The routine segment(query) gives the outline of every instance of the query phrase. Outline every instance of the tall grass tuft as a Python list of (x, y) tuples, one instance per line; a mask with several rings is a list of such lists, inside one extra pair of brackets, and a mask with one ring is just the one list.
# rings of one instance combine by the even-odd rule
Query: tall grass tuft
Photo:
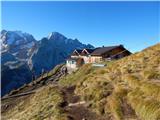
[(116, 120), (125, 120), (123, 118), (123, 114), (121, 105), (122, 103), (120, 102), (122, 102), (118, 95), (114, 93), (115, 94), (113, 94), (107, 98), (107, 102), (109, 103), (107, 103), (109, 107), (109, 109), (111, 113), (115, 119)]
[(158, 84), (150, 82), (149, 82), (143, 82), (143, 83), (140, 87), (141, 91), (143, 91), (146, 95), (151, 96), (160, 101), (160, 84), (156, 83)]
[(138, 117), (143, 120), (159, 120), (160, 118), (160, 102), (159, 102), (156, 100), (152, 98), (145, 96), (144, 96), (143, 92), (142, 92), (137, 89), (138, 90), (133, 91), (128, 94), (128, 101), (131, 105), (132, 107), (135, 111)]
[(128, 83), (128, 84), (131, 88), (135, 88), (140, 87), (141, 83), (141, 79), (140, 81), (139, 78), (137, 76), (131, 75), (124, 75), (122, 79), (127, 83)]

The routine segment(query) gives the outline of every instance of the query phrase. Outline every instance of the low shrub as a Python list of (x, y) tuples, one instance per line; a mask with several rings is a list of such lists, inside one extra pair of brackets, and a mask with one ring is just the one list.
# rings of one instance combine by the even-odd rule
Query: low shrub
[(127, 83), (128, 83), (128, 84), (131, 88), (135, 88), (140, 87), (141, 83), (141, 79), (140, 81), (139, 78), (137, 76), (131, 75), (125, 75), (127, 76), (124, 75), (122, 79)]

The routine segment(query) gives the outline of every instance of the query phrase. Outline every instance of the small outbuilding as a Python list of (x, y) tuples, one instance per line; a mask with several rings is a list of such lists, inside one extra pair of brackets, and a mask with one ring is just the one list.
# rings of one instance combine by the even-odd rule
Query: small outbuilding
[(66, 62), (66, 67), (70, 70), (75, 70), (79, 67), (84, 64), (84, 62), (83, 58), (75, 58), (71, 57), (67, 59)]

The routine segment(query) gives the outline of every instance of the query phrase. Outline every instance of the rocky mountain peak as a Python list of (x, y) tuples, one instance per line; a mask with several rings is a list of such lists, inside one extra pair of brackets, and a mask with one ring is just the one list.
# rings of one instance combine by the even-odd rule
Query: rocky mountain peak
[(26, 41), (24, 42), (31, 41), (35, 41), (34, 37), (30, 34), (26, 33), (24, 33), (21, 31), (10, 31), (2, 30), (1, 32), (1, 36), (0, 37), (3, 43), (10, 45), (11, 45), (17, 42), (18, 41)]
[[(1, 33), (0, 37), (1, 47), (1, 53), (3, 53), (2, 58), (2, 59), (5, 58), (4, 61), (5, 62), (9, 61), (13, 61), (13, 59), (8, 59), (10, 58), (12, 58), (8, 56), (16, 57), (15, 58), (17, 59), (15, 60), (20, 60), (27, 61), (27, 60), (30, 55), (30, 50), (36, 43), (37, 42), (32, 35), (27, 33), (23, 33), (22, 31), (12, 31), (2, 30)], [(10, 53), (11, 55), (9, 55)]]
[[(57, 32), (53, 32), (48, 35), (50, 36), (45, 37), (38, 41), (36, 41), (32, 35), (27, 33), (24, 33), (20, 31), (12, 31), (2, 30), (0, 38), (1, 38), (2, 48), (1, 53), (3, 53), (1, 57), (2, 61), (2, 65), (7, 67), (2, 67), (3, 72), (4, 72), (2, 76), (2, 81), (6, 84), (3, 84), (3, 88), (2, 93), (4, 94), (16, 87), (18, 87), (22, 84), (18, 84), (18, 82), (23, 84), (31, 80), (32, 79), (30, 79), (33, 74), (32, 72), (34, 71), (34, 75), (39, 76), (42, 72), (42, 70), (47, 71), (51, 70), (53, 68), (58, 64), (65, 62), (65, 59), (70, 55), (73, 50), (78, 48), (81, 49), (85, 48), (92, 47), (82, 43), (76, 39), (77, 40), (71, 39), (69, 39), (63, 35)], [(16, 74), (10, 75), (8, 78), (8, 74), (14, 72), (11, 68), (13, 68), (16, 70), (18, 70)], [(13, 85), (13, 81), (17, 82), (16, 85)], [(22, 79), (22, 81), (18, 81), (16, 80)], [(7, 83), (4, 81), (8, 80), (8, 82)], [(24, 78), (27, 78), (28, 75), (28, 79), (23, 79)], [(24, 74), (21, 76), (19, 75)], [(13, 87), (8, 87), (11, 86)]]
[(57, 40), (68, 39), (66, 37), (58, 32), (52, 32), (48, 35), (48, 39), (51, 40)]

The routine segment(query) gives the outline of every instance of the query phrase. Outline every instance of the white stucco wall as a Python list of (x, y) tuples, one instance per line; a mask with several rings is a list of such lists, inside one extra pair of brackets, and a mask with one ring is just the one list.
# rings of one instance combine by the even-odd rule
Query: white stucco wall
[(77, 68), (76, 63), (76, 61), (67, 60), (66, 62), (66, 66), (69, 68), (76, 69)]
[(85, 63), (89, 63), (89, 57), (87, 56), (80, 56), (83, 58), (84, 62)]
[(102, 57), (100, 56), (92, 56), (91, 59), (91, 63), (94, 63), (102, 61)]
[(66, 63), (67, 70), (69, 74), (72, 73), (72, 72), (77, 70), (78, 69), (76, 65), (76, 62), (72, 63), (71, 62), (70, 60), (67, 60)]
[(71, 58), (83, 58), (85, 64), (86, 63), (94, 63), (102, 61), (102, 57), (100, 56), (71, 56)]

